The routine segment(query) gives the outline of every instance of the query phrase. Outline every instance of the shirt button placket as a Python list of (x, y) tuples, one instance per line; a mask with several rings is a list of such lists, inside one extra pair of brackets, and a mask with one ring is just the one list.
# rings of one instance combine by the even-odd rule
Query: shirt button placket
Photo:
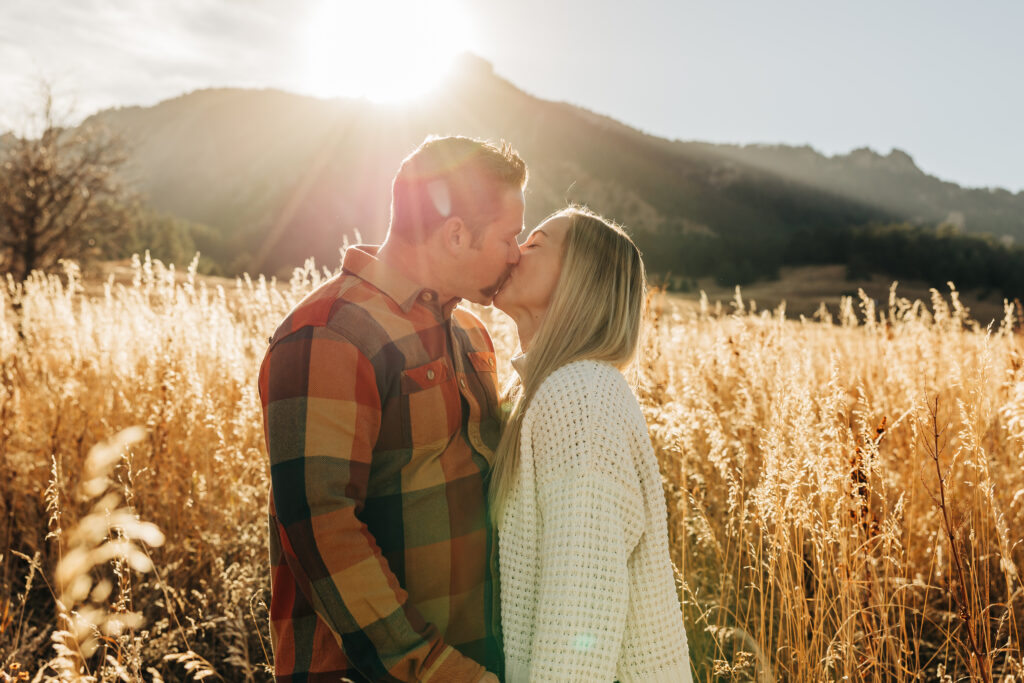
[[(464, 363), (465, 361), (463, 354), (463, 350), (459, 344), (455, 334), (451, 331), (451, 340), (455, 370), (458, 377), (458, 383), (462, 392), (470, 405), (472, 414), (473, 397), (468, 390), (468, 385), (465, 378), (467, 370)], [(454, 326), (450, 322), (450, 331)]]

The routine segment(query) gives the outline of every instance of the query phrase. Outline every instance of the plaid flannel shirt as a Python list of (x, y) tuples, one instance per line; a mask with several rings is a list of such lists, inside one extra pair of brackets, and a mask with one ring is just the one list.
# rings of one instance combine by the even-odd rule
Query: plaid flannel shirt
[(271, 623), (277, 681), (476, 681), (487, 669), (498, 672), (503, 664), (497, 620), (496, 545), (486, 507), (485, 480), (500, 433), (494, 348), (482, 322), (452, 301), (445, 303), (375, 257), (375, 247), (350, 247), (345, 254), (342, 273), (318, 288), (292, 310), (271, 339), (258, 379), (271, 466), (270, 545), (272, 572)]

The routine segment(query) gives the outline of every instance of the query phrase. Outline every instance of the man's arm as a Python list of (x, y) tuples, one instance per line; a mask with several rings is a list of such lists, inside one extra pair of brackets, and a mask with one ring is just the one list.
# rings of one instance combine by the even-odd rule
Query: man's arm
[(263, 369), (260, 386), (265, 405), (265, 427), (271, 466), (272, 492), (284, 556), (300, 589), (335, 635), (353, 666), (370, 680), (427, 681), (478, 681), (485, 672), (481, 666), (444, 643), (437, 629), (407, 603), (407, 597), (369, 531), (357, 516), (365, 502), (374, 446), (381, 422), (381, 407), (374, 370), (369, 359), (344, 337), (326, 328), (306, 327), (276, 342)]

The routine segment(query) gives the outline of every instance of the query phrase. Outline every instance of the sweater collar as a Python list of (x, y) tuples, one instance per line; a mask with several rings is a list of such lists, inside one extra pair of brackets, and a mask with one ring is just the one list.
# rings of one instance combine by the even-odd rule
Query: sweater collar
[(525, 375), (527, 358), (527, 354), (524, 352), (512, 358), (510, 362), (513, 368), (518, 374), (521, 380), (525, 382)]

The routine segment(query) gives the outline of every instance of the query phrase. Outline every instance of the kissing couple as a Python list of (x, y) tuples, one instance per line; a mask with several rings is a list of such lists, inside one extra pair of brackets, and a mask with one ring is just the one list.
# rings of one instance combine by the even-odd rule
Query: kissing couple
[[(270, 614), (276, 680), (283, 682), (366, 681), (508, 682), (555, 681), (678, 683), (691, 680), (688, 647), (668, 544), (666, 503), (645, 420), (622, 371), (635, 361), (646, 296), (645, 270), (639, 251), (621, 227), (585, 209), (569, 207), (545, 219), (522, 241), (527, 165), (508, 145), (461, 137), (429, 138), (403, 161), (393, 180), (390, 226), (382, 246), (352, 246), (345, 251), (342, 272), (307, 296), (288, 314), (271, 339), (258, 377), (271, 477), (269, 511), (272, 596)], [(463, 300), (499, 308), (516, 323), (521, 350), (512, 361), (514, 374), (499, 396), (494, 347), (482, 322), (459, 304)]]

